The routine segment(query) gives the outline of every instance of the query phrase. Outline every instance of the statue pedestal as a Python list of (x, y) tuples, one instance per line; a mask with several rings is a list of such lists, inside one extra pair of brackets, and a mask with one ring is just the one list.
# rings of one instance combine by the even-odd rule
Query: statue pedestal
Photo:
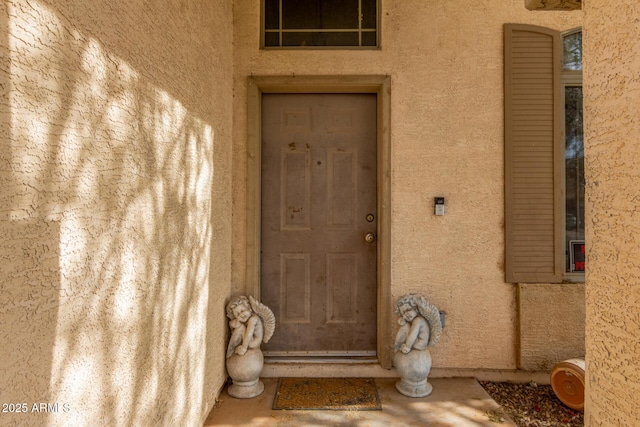
[(262, 352), (259, 348), (249, 350), (243, 355), (233, 354), (226, 362), (227, 370), (234, 383), (228, 389), (229, 396), (242, 399), (255, 397), (261, 394), (264, 390), (264, 384), (259, 380), (259, 376), (262, 370), (264, 360)]
[(409, 397), (425, 397), (430, 395), (432, 391), (432, 385), (427, 382), (427, 377), (430, 371), (432, 362), (429, 350), (417, 350), (413, 349), (408, 353), (397, 352), (394, 357), (394, 365), (401, 378), (396, 384), (396, 389), (402, 394)]

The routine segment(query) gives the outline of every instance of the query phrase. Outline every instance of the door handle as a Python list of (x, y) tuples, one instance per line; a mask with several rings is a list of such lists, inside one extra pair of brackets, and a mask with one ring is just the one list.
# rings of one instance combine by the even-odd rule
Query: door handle
[(365, 235), (365, 240), (367, 243), (371, 243), (375, 241), (376, 237), (375, 234), (370, 232)]

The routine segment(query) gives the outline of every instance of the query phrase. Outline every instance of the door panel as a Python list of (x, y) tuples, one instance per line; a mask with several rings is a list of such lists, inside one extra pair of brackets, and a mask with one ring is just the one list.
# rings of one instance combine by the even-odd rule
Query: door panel
[(272, 308), (277, 317), (277, 329), (270, 342), (263, 347), (266, 355), (307, 355), (376, 354), (376, 243), (364, 241), (366, 233), (376, 233), (376, 143), (376, 94), (264, 94), (262, 104), (262, 219), (261, 296), (264, 303)]

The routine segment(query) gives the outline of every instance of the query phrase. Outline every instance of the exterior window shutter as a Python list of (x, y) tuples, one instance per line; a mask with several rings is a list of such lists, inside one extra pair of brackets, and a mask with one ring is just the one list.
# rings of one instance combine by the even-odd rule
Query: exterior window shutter
[(546, 28), (508, 23), (505, 27), (505, 223), (506, 247), (505, 260), (506, 281), (512, 283), (555, 283), (563, 281), (563, 205), (562, 163), (564, 155), (562, 140), (563, 111), (560, 80), (562, 55), (561, 33)]

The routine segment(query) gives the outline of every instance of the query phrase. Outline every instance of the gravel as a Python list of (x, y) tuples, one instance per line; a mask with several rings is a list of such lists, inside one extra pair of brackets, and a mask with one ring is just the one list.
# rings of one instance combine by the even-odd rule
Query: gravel
[[(520, 427), (580, 427), (584, 426), (583, 413), (567, 407), (557, 398), (550, 385), (539, 385), (533, 382), (526, 384), (486, 382), (481, 382), (481, 384), (487, 392), (502, 408), (504, 413)], [(492, 421), (500, 422), (501, 417), (499, 413), (488, 414)]]

